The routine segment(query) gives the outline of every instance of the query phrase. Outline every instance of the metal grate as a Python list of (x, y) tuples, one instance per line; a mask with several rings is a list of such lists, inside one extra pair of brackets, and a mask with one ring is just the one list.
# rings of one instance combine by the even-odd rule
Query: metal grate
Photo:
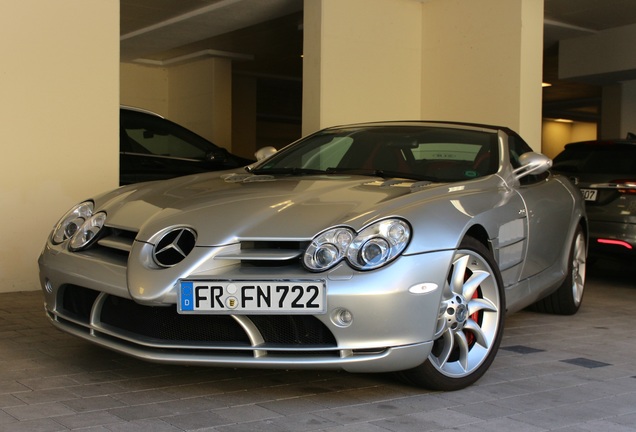
[[(145, 306), (128, 299), (108, 295), (99, 314), (102, 325), (108, 326), (111, 331), (129, 336), (136, 335), (141, 339), (152, 339), (174, 344), (185, 343), (230, 343), (244, 345), (250, 345), (249, 338), (239, 323), (229, 315), (201, 315), (179, 314), (175, 305), (167, 306)], [(260, 331), (266, 344), (270, 344), (303, 347), (307, 346), (336, 347), (337, 343), (333, 335), (325, 325), (315, 317), (302, 315), (252, 315), (248, 317)], [(62, 308), (61, 315), (88, 324), (90, 321), (92, 308), (100, 292), (74, 285), (66, 285), (60, 291)]]
[(149, 338), (170, 342), (229, 342), (249, 344), (249, 340), (246, 334), (240, 326), (231, 316), (223, 315), (183, 315), (178, 313), (175, 305), (163, 307), (140, 305), (131, 300), (109, 296), (104, 303), (101, 314), (102, 323), (114, 328)]

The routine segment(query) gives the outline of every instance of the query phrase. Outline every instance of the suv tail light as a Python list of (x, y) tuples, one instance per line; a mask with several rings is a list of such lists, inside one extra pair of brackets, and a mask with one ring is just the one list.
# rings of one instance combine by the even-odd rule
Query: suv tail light
[(627, 249), (631, 250), (632, 246), (628, 243), (624, 241), (612, 239), (606, 239), (600, 238), (596, 240), (598, 243), (603, 244), (609, 245), (620, 246), (624, 247)]
[(616, 190), (620, 193), (627, 194), (636, 194), (636, 180), (628, 179), (621, 179), (615, 180), (609, 183), (615, 185)]

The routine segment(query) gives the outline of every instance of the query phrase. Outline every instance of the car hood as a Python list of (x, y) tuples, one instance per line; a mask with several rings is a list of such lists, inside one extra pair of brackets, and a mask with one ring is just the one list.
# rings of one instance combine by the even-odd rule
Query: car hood
[(109, 226), (137, 232), (137, 240), (151, 242), (158, 232), (174, 226), (187, 226), (197, 231), (199, 246), (216, 246), (249, 239), (272, 239), (303, 240), (310, 239), (323, 230), (335, 225), (347, 225), (357, 229), (381, 217), (401, 214), (400, 210), (415, 203), (447, 196), (449, 189), (448, 185), (406, 180), (384, 180), (379, 178), (362, 176), (264, 176), (225, 172), (190, 176), (171, 180), (125, 187), (96, 200), (97, 209), (107, 211)]

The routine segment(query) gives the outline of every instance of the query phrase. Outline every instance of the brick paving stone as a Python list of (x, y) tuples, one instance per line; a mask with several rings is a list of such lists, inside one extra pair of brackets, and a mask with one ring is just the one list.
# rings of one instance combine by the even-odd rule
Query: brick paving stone
[(42, 313), (42, 295), (38, 292), (0, 293), (0, 432), (52, 432), (74, 430), (97, 432), (165, 432), (186, 431), (209, 432), (287, 431), (364, 432), (395, 431), (514, 432), (572, 431), (636, 432), (636, 345), (631, 334), (636, 326), (636, 288), (630, 278), (613, 271), (591, 267), (583, 306), (577, 315), (565, 317), (523, 311), (507, 317), (502, 347), (489, 372), (473, 386), (456, 392), (433, 392), (405, 385), (388, 374), (353, 374), (335, 371), (297, 371), (191, 367), (152, 364), (111, 352), (56, 330)]

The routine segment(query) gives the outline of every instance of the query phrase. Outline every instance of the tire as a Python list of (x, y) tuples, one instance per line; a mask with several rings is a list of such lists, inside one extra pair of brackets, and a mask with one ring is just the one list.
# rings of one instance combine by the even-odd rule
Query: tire
[(459, 390), (475, 383), (489, 368), (495, 357), (502, 339), (505, 311), (505, 300), (501, 276), (492, 255), (484, 245), (471, 237), (466, 237), (453, 257), (453, 261), (442, 296), (432, 350), (424, 363), (412, 369), (398, 373), (399, 377), (408, 383), (434, 390), (448, 391)]
[(585, 235), (582, 228), (579, 226), (575, 234), (570, 248), (566, 278), (555, 292), (532, 305), (531, 309), (538, 312), (565, 315), (574, 315), (579, 309), (583, 299), (586, 271), (586, 253), (587, 247)]

